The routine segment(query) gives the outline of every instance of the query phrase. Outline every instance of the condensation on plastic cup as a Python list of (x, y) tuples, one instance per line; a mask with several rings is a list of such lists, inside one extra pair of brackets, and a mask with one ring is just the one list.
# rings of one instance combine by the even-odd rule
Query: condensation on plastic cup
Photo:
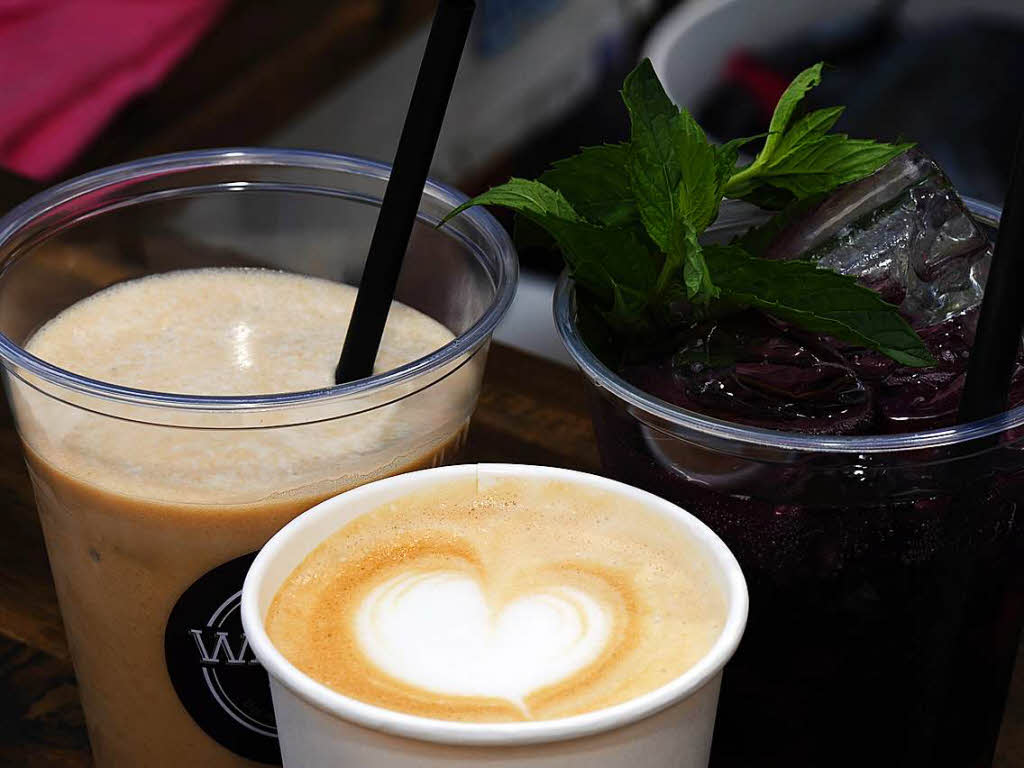
[[(724, 543), (705, 525), (679, 507), (652, 494), (612, 480), (569, 470), (521, 465), (481, 464), (428, 469), (374, 482), (325, 501), (292, 521), (267, 543), (251, 567), (243, 588), (241, 616), (251, 648), (269, 673), (286, 768), (310, 768), (332, 762), (370, 768), (410, 768), (428, 763), (437, 768), (474, 765), (497, 760), (508, 768), (557, 764), (569, 768), (636, 768), (702, 768), (707, 765), (722, 670), (735, 651), (745, 628), (748, 605), (746, 584), (739, 565)], [(264, 617), (275, 594), (292, 571), (316, 546), (349, 521), (399, 497), (469, 476), (485, 481), (516, 477), (556, 480), (630, 498), (680, 523), (709, 558), (728, 603), (723, 631), (703, 659), (672, 682), (628, 702), (586, 714), (540, 722), (484, 724), (438, 720), (405, 714), (366, 704), (336, 692), (298, 671), (273, 645), (264, 629)]]

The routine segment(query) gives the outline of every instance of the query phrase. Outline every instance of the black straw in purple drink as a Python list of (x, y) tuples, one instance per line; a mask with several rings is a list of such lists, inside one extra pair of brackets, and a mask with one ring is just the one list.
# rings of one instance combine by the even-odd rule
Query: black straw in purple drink
[[(1018, 136), (1011, 178), (979, 316), (975, 341), (969, 358), (967, 375), (960, 403), (958, 423), (965, 423), (1002, 413), (1008, 406), (1009, 392), (1024, 323), (1024, 302), (1014, 293), (1024, 285), (1024, 123)], [(938, 741), (936, 733), (945, 726), (941, 714), (947, 708), (954, 676), (953, 660), (961, 657), (971, 630), (967, 623), (969, 590), (978, 567), (976, 557), (957, 553), (969, 549), (968, 542), (946, 542), (947, 548), (937, 557), (941, 565), (929, 589), (941, 605), (934, 626), (923, 631), (922, 647), (929, 649), (920, 660), (923, 684), (914, 718), (907, 729), (907, 752), (900, 768), (929, 768), (937, 764), (933, 747)], [(972, 518), (978, 514), (979, 484), (989, 483), (983, 472), (968, 472), (963, 479), (964, 490), (953, 497), (945, 514), (947, 530), (973, 531)], [(977, 456), (986, 456), (997, 442), (996, 436), (972, 443)], [(994, 755), (988, 754), (978, 764), (991, 764)], [(1012, 668), (998, 678), (1010, 681)], [(999, 701), (1005, 701), (1005, 690), (996, 693)], [(993, 750), (996, 740), (994, 732), (990, 740)]]
[(335, 374), (336, 385), (367, 377), (371, 374), (435, 149), (475, 8), (474, 0), (440, 0), (431, 29), (369, 250), (352, 316)]
[(960, 424), (1002, 413), (1008, 408), (1009, 391), (1019, 349), (1024, 318), (1024, 182), (1024, 122), (1018, 136), (1008, 193), (1005, 200), (994, 253), (980, 311), (975, 341), (970, 356), (958, 417)]

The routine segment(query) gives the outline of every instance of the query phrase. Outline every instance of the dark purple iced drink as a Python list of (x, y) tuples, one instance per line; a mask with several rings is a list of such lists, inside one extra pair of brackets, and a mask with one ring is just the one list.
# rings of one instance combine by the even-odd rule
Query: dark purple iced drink
[[(695, 327), (686, 342), (612, 372), (590, 352), (576, 330), (571, 286), (564, 282), (556, 299), (556, 319), (570, 350), (585, 371), (603, 465), (609, 474), (674, 501), (706, 521), (736, 553), (750, 585), (751, 609), (746, 638), (724, 677), (712, 766), (923, 766), (975, 768), (991, 764), (1022, 619), (1024, 534), (1017, 514), (1024, 500), (1024, 408), (976, 425), (953, 426), (987, 265), (989, 245), (934, 165), (914, 154), (879, 173), (870, 186), (853, 184), (774, 238), (769, 255), (814, 257), (875, 287), (910, 318), (939, 364), (929, 369), (907, 369), (886, 358), (805, 333), (752, 311)], [(739, 208), (724, 208), (718, 235), (727, 239), (753, 223)], [(975, 217), (993, 224), (996, 211), (975, 205)], [(1018, 370), (1013, 402), (1024, 400), (1024, 378)]]

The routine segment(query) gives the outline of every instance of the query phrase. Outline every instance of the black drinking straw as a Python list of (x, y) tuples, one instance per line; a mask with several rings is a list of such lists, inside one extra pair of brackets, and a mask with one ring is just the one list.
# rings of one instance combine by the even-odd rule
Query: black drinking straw
[[(951, 497), (944, 523), (947, 541), (936, 552), (937, 567), (925, 591), (936, 600), (934, 625), (922, 628), (921, 689), (917, 709), (906, 729), (907, 752), (900, 766), (917, 768), (934, 765), (939, 755), (935, 754), (943, 724), (942, 712), (949, 704), (950, 677), (965, 671), (951, 669), (952, 658), (968, 642), (967, 607), (978, 558), (972, 540), (979, 500), (985, 497), (992, 466), (991, 450), (997, 443), (996, 436), (976, 441), (969, 447), (974, 456), (957, 460), (951, 467), (958, 478), (962, 488)], [(957, 421), (965, 423), (1004, 412), (1008, 405), (1010, 384), (1024, 324), (1024, 301), (1014, 295), (1024, 284), (1024, 122), (1017, 137), (1017, 141), (1010, 182), (982, 304)], [(1000, 700), (1004, 702), (1015, 656), (1010, 657), (993, 678), (1006, 680)], [(980, 764), (991, 764), (994, 754), (979, 755)], [(996, 734), (991, 733), (990, 746), (994, 750)], [(974, 706), (976, 702), (961, 702), (959, 706)]]
[(433, 22), (369, 250), (353, 312), (335, 374), (335, 383), (340, 384), (367, 377), (371, 374), (424, 187), (432, 160), (475, 7), (473, 0), (440, 0)]
[(1004, 204), (997, 240), (980, 311), (975, 341), (970, 356), (959, 412), (959, 423), (965, 423), (1001, 413), (1008, 408), (1009, 391), (1024, 324), (1024, 179), (1024, 122), (1018, 135), (1009, 188)]

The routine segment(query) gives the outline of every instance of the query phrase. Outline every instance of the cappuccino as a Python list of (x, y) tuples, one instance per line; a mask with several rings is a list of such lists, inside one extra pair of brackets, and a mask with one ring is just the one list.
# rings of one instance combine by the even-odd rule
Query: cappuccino
[(727, 613), (725, 596), (700, 548), (679, 524), (634, 501), (559, 481), (536, 479), (504, 479), (479, 488), (476, 478), (462, 478), (392, 502), (350, 522), (320, 544), (282, 584), (264, 619), (268, 638), (291, 663), (308, 676), (349, 697), (398, 712), (465, 722), (501, 722), (556, 719), (592, 711), (632, 700), (675, 679), (706, 655), (721, 633)]

